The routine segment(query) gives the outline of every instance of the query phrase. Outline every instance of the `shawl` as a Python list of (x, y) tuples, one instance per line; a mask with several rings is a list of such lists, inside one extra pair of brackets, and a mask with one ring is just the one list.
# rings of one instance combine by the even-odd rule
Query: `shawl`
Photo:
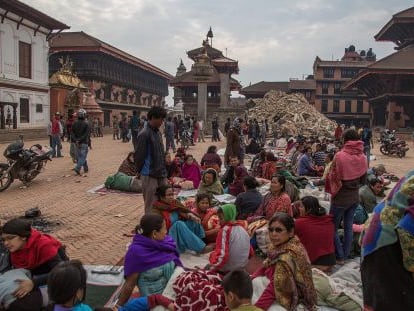
[(219, 229), (220, 227), (219, 219), (217, 214), (217, 210), (214, 208), (210, 208), (205, 212), (200, 211), (197, 207), (191, 211), (199, 216), (201, 220), (201, 224), (206, 232), (213, 229)]
[(183, 164), (182, 169), (182, 177), (188, 180), (189, 180), (193, 181), (194, 187), (195, 188), (197, 189), (199, 186), (201, 178), (200, 167), (194, 162), (193, 161), (192, 165), (188, 165), (185, 163)]
[(176, 177), (181, 177), (181, 169), (179, 165), (175, 159), (169, 164), (167, 163), (166, 162), (167, 178)]
[(295, 222), (295, 232), (298, 237), (305, 248), (309, 256), (311, 262), (313, 262), (320, 257), (326, 255), (331, 254), (335, 252), (334, 245), (334, 237), (335, 229), (332, 215), (315, 216), (311, 215), (308, 215), (297, 218)]
[(348, 141), (338, 153), (337, 151), (326, 178), (325, 191), (330, 193), (334, 198), (342, 187), (342, 181), (352, 180), (360, 177), (366, 174), (368, 168), (366, 156), (363, 152), (363, 141)]
[(52, 237), (46, 234), (43, 234), (38, 231), (34, 229), (31, 229), (31, 234), (23, 248), (10, 254), (11, 263), (14, 268), (19, 268), (32, 269), (37, 267), (43, 264), (51, 259), (57, 255), (59, 249), (62, 245), (59, 241)]
[(225, 222), (234, 221), (236, 220), (237, 210), (235, 205), (233, 204), (225, 204), (220, 207), (220, 208), (223, 213)]
[(292, 205), (291, 207), (291, 201), (287, 193), (283, 192), (278, 196), (276, 196), (271, 193), (266, 194), (263, 200), (262, 204), (256, 212), (256, 216), (264, 216), (268, 220), (277, 212), (284, 212), (293, 217)]
[(162, 215), (166, 223), (167, 230), (169, 230), (172, 224), (171, 221), (170, 217), (170, 213), (177, 211), (182, 217), (191, 212), (190, 208), (187, 207), (182, 204), (179, 200), (175, 199), (171, 202), (166, 202), (162, 200), (159, 200), (153, 203), (152, 210), (156, 213)]
[(288, 310), (296, 310), (296, 306), (302, 302), (308, 310), (314, 310), (317, 303), (317, 294), (313, 283), (311, 265), (305, 249), (296, 236), (290, 239), (285, 243), (276, 247), (270, 245), (268, 253), (267, 266), (275, 265), (275, 269), (273, 282), (275, 294), (279, 303)]
[(125, 277), (135, 273), (141, 273), (160, 266), (174, 260), (175, 266), (182, 266), (176, 246), (175, 242), (171, 237), (167, 235), (164, 240), (160, 241), (148, 238), (140, 234), (136, 234), (131, 243), (125, 256), (124, 273)]
[[(220, 194), (224, 194), (224, 190), (222, 184), (218, 181), (217, 174), (216, 170), (210, 168), (205, 171), (200, 185), (199, 186), (197, 194), (198, 193), (206, 193), (219, 195)], [(206, 173), (214, 174), (213, 175), (214, 179), (212, 184), (208, 185), (205, 181), (205, 177), (204, 177)]]
[(119, 168), (118, 167), (118, 172), (124, 173), (125, 174), (129, 176), (136, 176), (137, 174), (137, 167), (136, 169), (135, 163), (131, 162), (127, 159), (125, 159), (121, 164)]
[(365, 228), (361, 237), (362, 244), (361, 251), (362, 259), (368, 255), (373, 253), (380, 248), (395, 243), (399, 240), (402, 250), (404, 266), (409, 271), (414, 272), (414, 250), (412, 246), (414, 242), (414, 170), (412, 170), (398, 182), (389, 194), (387, 198), (375, 207), (373, 213), (365, 224)]

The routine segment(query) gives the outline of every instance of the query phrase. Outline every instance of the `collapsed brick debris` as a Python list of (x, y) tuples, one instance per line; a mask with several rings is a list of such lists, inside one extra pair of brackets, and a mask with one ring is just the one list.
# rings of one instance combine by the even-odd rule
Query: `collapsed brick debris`
[(307, 101), (303, 95), (298, 93), (289, 94), (279, 91), (272, 90), (266, 93), (264, 97), (250, 100), (248, 104), (251, 108), (247, 110), (247, 115), (250, 120), (256, 118), (259, 122), (267, 118), (270, 126), (275, 119), (278, 132), (286, 136), (287, 135), (297, 136), (299, 134), (306, 136), (322, 136), (331, 137), (337, 125), (336, 122), (329, 119), (319, 112), (311, 105)]

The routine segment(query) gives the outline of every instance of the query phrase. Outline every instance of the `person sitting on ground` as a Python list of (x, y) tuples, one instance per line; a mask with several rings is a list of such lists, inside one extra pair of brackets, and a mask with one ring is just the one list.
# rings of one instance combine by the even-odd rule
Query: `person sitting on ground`
[(296, 142), (294, 138), (292, 137), (290, 137), (287, 142), (286, 148), (285, 151), (286, 156), (290, 158), (290, 157), (294, 156), (293, 155), (296, 151)]
[(206, 193), (212, 195), (217, 195), (224, 194), (224, 190), (222, 185), (218, 178), (217, 174), (218, 174), (216, 170), (212, 168), (210, 168), (205, 171), (204, 171), (201, 183), (200, 184), (198, 189), (197, 194)]
[(270, 193), (266, 194), (261, 205), (257, 210), (254, 216), (249, 219), (249, 223), (259, 217), (263, 217), (269, 220), (277, 212), (284, 212), (293, 217), (293, 213), (290, 198), (285, 189), (286, 178), (281, 175), (276, 175), (272, 177), (270, 187)]
[(184, 162), (182, 166), (182, 177), (193, 182), (193, 185), (196, 190), (199, 186), (201, 179), (201, 174), (200, 167), (192, 155), (188, 154), (184, 157)]
[(177, 151), (175, 155), (175, 159), (178, 160), (178, 163), (180, 167), (181, 168), (185, 161), (184, 159), (186, 155), (186, 153), (185, 148), (181, 147), (180, 147), (176, 149), (178, 150)]
[(201, 222), (200, 218), (191, 211), (188, 207), (184, 206), (181, 202), (174, 198), (174, 192), (172, 187), (168, 185), (162, 185), (157, 188), (156, 193), (158, 200), (153, 205), (152, 212), (163, 216), (168, 234), (172, 237), (177, 245), (177, 249), (181, 253), (188, 249), (197, 253), (202, 253), (207, 245), (201, 240), (205, 238), (205, 232), (200, 223)]
[(308, 256), (304, 247), (296, 236), (294, 231), (295, 227), (294, 219), (286, 213), (276, 213), (270, 220), (268, 225), (269, 235), (271, 243), (268, 252), (268, 258), (263, 262), (264, 267), (255, 272), (252, 277), (266, 276), (270, 281), (266, 288), (254, 305), (266, 311), (274, 302), (278, 303), (287, 310), (296, 310), (298, 304), (302, 303), (307, 310), (316, 310), (317, 294), (313, 283), (311, 267)]
[(382, 184), (380, 180), (376, 177), (372, 176), (367, 177), (368, 183), (367, 185), (363, 185), (359, 190), (360, 205), (364, 208), (367, 213), (372, 213), (374, 208), (377, 204), (377, 195), (381, 194), (382, 188)]
[(221, 179), (221, 182), (224, 188), (228, 188), (227, 192), (232, 195), (236, 196), (243, 191), (243, 178), (248, 175), (245, 167), (240, 165), (240, 161), (237, 155), (231, 155), (229, 158), (230, 164), (227, 169), (225, 173)]
[(134, 156), (134, 152), (129, 152), (125, 160), (123, 161), (118, 169), (118, 172), (122, 173), (129, 176), (137, 176), (138, 172), (136, 167), (135, 164)]
[(128, 301), (135, 286), (139, 289), (140, 295), (145, 296), (162, 293), (174, 271), (175, 267), (182, 266), (175, 243), (171, 236), (167, 235), (167, 228), (165, 220), (162, 216), (155, 214), (146, 214), (141, 218), (140, 223), (136, 228), (136, 232), (125, 256), (124, 267), (124, 273), (125, 281), (122, 287), (118, 301), (118, 305), (122, 307)]
[(181, 177), (181, 169), (177, 159), (172, 160), (171, 157), (171, 155), (168, 151), (165, 155), (165, 161), (167, 173), (167, 177), (170, 181), (173, 178), (177, 177)]
[(327, 215), (326, 211), (319, 203), (318, 199), (312, 196), (306, 196), (301, 199), (305, 211), (305, 215), (298, 218), (295, 222), (295, 233), (303, 244), (309, 256), (311, 263), (317, 268), (325, 272), (329, 271), (336, 264), (334, 241), (335, 228), (332, 215)]
[(296, 173), (297, 171), (300, 159), (303, 155), (304, 149), (305, 147), (302, 142), (301, 144), (296, 145), (296, 149), (293, 153), (291, 157), (291, 164), (292, 172)]
[(251, 302), (253, 294), (253, 286), (252, 281), (249, 274), (244, 270), (237, 269), (239, 270), (234, 270), (225, 275), (222, 282), (226, 304), (231, 311), (262, 311), (262, 309), (255, 307)]
[(372, 168), (368, 169), (367, 174), (367, 178), (371, 177), (369, 176), (374, 176), (381, 181), (383, 188), (383, 189), (391, 183), (391, 181), (387, 179), (385, 179), (383, 175), (387, 173), (384, 165), (382, 164), (380, 164)]
[(215, 243), (216, 239), (220, 226), (219, 218), (217, 214), (217, 210), (211, 206), (211, 195), (207, 193), (198, 193), (196, 197), (193, 210), (192, 211), (201, 219), (201, 223), (205, 232), (205, 239), (204, 239), (206, 243)]
[(302, 156), (299, 161), (298, 165), (298, 169), (297, 171), (299, 176), (316, 176), (317, 174), (317, 170), (315, 166), (312, 161), (312, 148), (308, 146), (304, 149)]
[(236, 207), (237, 211), (237, 215), (236, 219), (241, 220), (247, 220), (247, 218), (253, 216), (262, 203), (263, 197), (261, 193), (256, 188), (260, 185), (255, 178), (251, 176), (246, 176), (243, 181), (243, 185), (245, 192), (238, 194), (234, 203)]
[(251, 175), (254, 177), (261, 177), (262, 175), (262, 166), (266, 159), (266, 152), (264, 148), (260, 149), (259, 153), (255, 155), (253, 159), (252, 158), (251, 166), (250, 171), (251, 169)]
[(204, 170), (211, 168), (215, 169), (218, 173), (220, 173), (222, 164), (222, 161), (220, 157), (217, 153), (217, 146), (213, 145), (208, 147), (207, 153), (204, 154), (200, 162), (201, 168)]
[[(10, 254), (10, 263), (13, 268), (18, 269), (25, 269), (30, 271), (31, 277), (18, 282), (17, 288), (14, 292), (15, 300), (10, 304), (8, 310), (40, 310), (42, 306), (42, 298), (39, 287), (46, 284), (48, 275), (52, 269), (60, 262), (68, 259), (61, 243), (51, 236), (42, 233), (32, 228), (30, 223), (24, 219), (16, 218), (5, 223), (1, 231), (1, 237), (5, 246), (8, 250)], [(2, 290), (0, 285), (0, 291)]]
[[(325, 162), (326, 154), (322, 145), (319, 143), (320, 144), (316, 144), (316, 150), (314, 154), (313, 155), (313, 160), (316, 166), (325, 167)], [(326, 150), (326, 146), (324, 146), (325, 148)]]
[(322, 177), (318, 180), (314, 180), (313, 182), (315, 186), (320, 186), (325, 185), (326, 178), (331, 167), (334, 156), (334, 154), (332, 153), (327, 153), (325, 156), (325, 166), (324, 171)]
[(266, 155), (266, 160), (262, 165), (262, 176), (259, 176), (265, 179), (270, 180), (275, 173), (276, 175), (277, 169), (276, 167), (277, 159), (273, 153), (274, 152), (267, 152)]
[(218, 271), (224, 273), (226, 273), (234, 269), (244, 269), (247, 265), (250, 253), (250, 237), (247, 231), (247, 223), (244, 221), (236, 221), (236, 208), (234, 204), (225, 204), (218, 209), (217, 213), (220, 220), (221, 228), (217, 236), (215, 249), (209, 256), (209, 264), (204, 268), (213, 271)]

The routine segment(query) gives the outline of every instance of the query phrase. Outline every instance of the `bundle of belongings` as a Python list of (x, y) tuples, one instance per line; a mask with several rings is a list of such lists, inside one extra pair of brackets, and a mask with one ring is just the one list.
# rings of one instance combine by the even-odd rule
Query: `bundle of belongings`
[(129, 176), (123, 173), (119, 172), (117, 172), (117, 173), (106, 178), (105, 185), (106, 188), (128, 192), (134, 192), (141, 193), (142, 191), (142, 183), (140, 179), (136, 176)]

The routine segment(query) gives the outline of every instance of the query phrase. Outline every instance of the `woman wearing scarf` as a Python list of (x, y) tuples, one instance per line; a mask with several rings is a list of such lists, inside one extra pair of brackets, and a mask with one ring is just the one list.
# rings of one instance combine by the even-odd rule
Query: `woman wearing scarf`
[(201, 221), (201, 225), (202, 225), (205, 232), (205, 237), (204, 241), (207, 243), (215, 243), (218, 233), (220, 229), (220, 224), (216, 208), (211, 207), (211, 196), (206, 193), (198, 193), (196, 197), (194, 205), (193, 212), (200, 217)]
[(130, 246), (125, 256), (124, 271), (125, 281), (120, 294), (118, 302), (118, 306), (122, 306), (128, 301), (135, 286), (137, 285), (141, 296), (147, 296), (153, 294), (159, 294), (163, 292), (176, 266), (182, 266), (174, 240), (167, 234), (167, 227), (164, 219), (160, 215), (152, 214), (147, 214), (142, 217), (136, 233)]
[(19, 282), (17, 288), (14, 293), (16, 300), (9, 306), (8, 310), (39, 310), (42, 306), (42, 300), (39, 287), (46, 284), (49, 272), (60, 262), (67, 259), (60, 242), (47, 234), (43, 234), (36, 230), (31, 228), (30, 222), (20, 219), (12, 219), (4, 224), (1, 234), (4, 245), (10, 253), (10, 260), (11, 264), (14, 269), (25, 269), (30, 271), (31, 275), (31, 279), (26, 279)]
[(212, 195), (219, 195), (224, 193), (224, 191), (223, 187), (221, 183), (218, 179), (216, 170), (212, 168), (208, 168), (203, 174), (202, 180), (200, 184), (198, 189), (197, 194), (206, 193)]
[(181, 202), (174, 198), (173, 188), (168, 185), (162, 185), (157, 188), (156, 195), (158, 196), (158, 200), (153, 205), (152, 212), (161, 215), (165, 221), (168, 234), (172, 237), (176, 244), (179, 252), (182, 253), (188, 249), (197, 253), (207, 252), (206, 245), (202, 239), (205, 238), (205, 232), (200, 222), (201, 222), (200, 218), (193, 213), (190, 209), (184, 206)]
[(361, 255), (362, 259), (361, 270), (365, 310), (379, 311), (386, 310), (414, 310), (414, 169), (398, 182), (385, 200), (375, 207), (373, 213), (366, 223), (362, 238)]
[(244, 269), (247, 265), (251, 247), (250, 246), (250, 238), (247, 232), (247, 223), (244, 221), (236, 221), (236, 216), (237, 212), (234, 204), (225, 204), (218, 209), (218, 215), (220, 220), (221, 228), (217, 236), (215, 250), (210, 254), (209, 263), (206, 267), (206, 269), (226, 273), (231, 270), (238, 269)]
[[(367, 162), (366, 157), (363, 151), (363, 143), (359, 138), (359, 136), (355, 130), (349, 129), (343, 135), (344, 144), (342, 149), (336, 153), (326, 180), (325, 185), (326, 192), (331, 194), (331, 201), (330, 214), (334, 216), (335, 232), (335, 249), (338, 264), (343, 264), (350, 254), (351, 247), (353, 239), (353, 233), (352, 229), (354, 213), (359, 203), (359, 188), (365, 184), (367, 168)], [(342, 219), (344, 224), (344, 233), (343, 244), (341, 241), (338, 232)]]
[(264, 263), (264, 267), (254, 273), (253, 278), (260, 276), (265, 276), (271, 281), (255, 304), (256, 307), (266, 310), (275, 302), (290, 311), (296, 309), (298, 305), (302, 303), (307, 310), (316, 310), (317, 297), (312, 278), (311, 265), (305, 249), (298, 239), (295, 235), (294, 230), (295, 223), (293, 218), (285, 213), (277, 213), (270, 220), (268, 226), (271, 244), (268, 251), (268, 256)]

